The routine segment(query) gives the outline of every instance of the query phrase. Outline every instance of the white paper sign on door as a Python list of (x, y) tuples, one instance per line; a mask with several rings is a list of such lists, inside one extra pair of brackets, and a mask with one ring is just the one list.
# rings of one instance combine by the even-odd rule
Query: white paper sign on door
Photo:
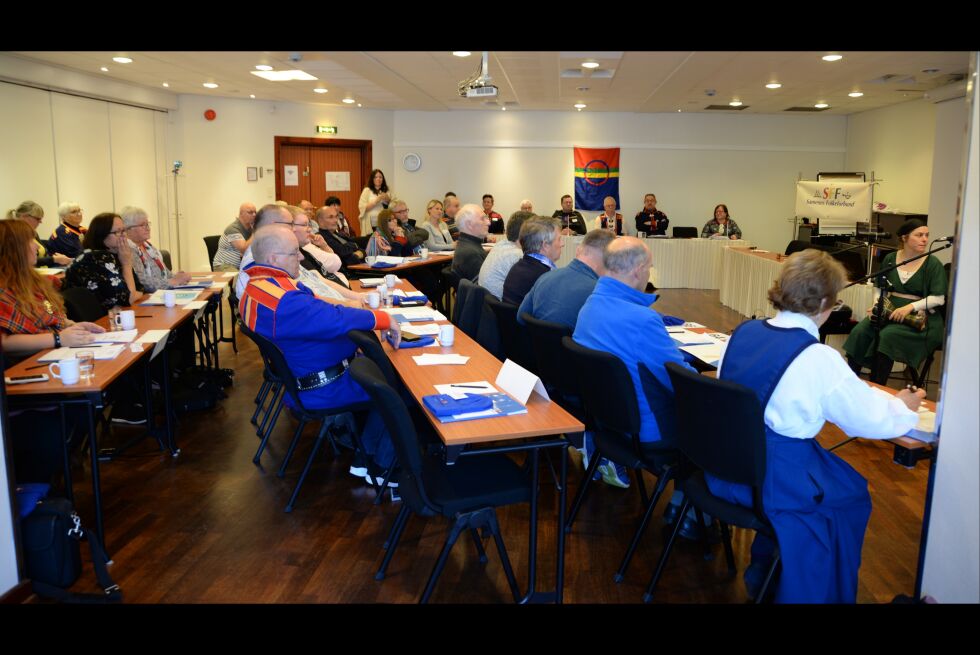
[(326, 191), (350, 191), (350, 173), (346, 171), (328, 171), (325, 174)]
[(298, 165), (284, 165), (284, 186), (299, 186), (299, 181)]

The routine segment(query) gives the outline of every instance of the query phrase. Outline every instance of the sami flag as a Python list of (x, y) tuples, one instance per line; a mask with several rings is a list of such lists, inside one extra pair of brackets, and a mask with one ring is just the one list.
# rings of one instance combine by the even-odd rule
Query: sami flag
[(620, 148), (586, 148), (574, 147), (575, 181), (575, 209), (591, 211), (602, 211), (604, 197), (611, 196), (615, 199), (617, 208), (619, 208), (619, 178)]

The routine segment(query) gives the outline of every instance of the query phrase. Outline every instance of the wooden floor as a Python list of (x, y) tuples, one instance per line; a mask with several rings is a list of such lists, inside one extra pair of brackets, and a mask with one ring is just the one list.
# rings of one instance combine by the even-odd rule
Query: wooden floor
[[(413, 603), (419, 596), (447, 532), (444, 520), (412, 518), (384, 582), (372, 577), (383, 556), (380, 548), (400, 504), (372, 505), (373, 494), (363, 481), (347, 474), (351, 454), (320, 456), (292, 514), (282, 512), (314, 434), (311, 427), (284, 480), (274, 475), (296, 423), (283, 415), (258, 468), (250, 461), (259, 442), (249, 421), (261, 373), (257, 350), (247, 339), (239, 338), (239, 354), (223, 345), (221, 364), (237, 371), (228, 399), (212, 412), (183, 415), (178, 436), (182, 454), (174, 460), (156, 450), (154, 441), (144, 441), (127, 456), (102, 466), (107, 546), (114, 560), (111, 571), (129, 603)], [(868, 479), (874, 507), (865, 543), (857, 600), (863, 603), (880, 603), (913, 591), (926, 480), (925, 464), (911, 471), (892, 463), (890, 444), (860, 440), (836, 451)], [(641, 513), (636, 488), (623, 490), (597, 483), (567, 540), (565, 601), (569, 603), (639, 603), (664, 539), (658, 513), (622, 584), (612, 579)], [(747, 597), (740, 577), (727, 578), (721, 546), (716, 547), (714, 561), (703, 561), (700, 545), (680, 540), (659, 588), (656, 603), (744, 603)], [(454, 550), (431, 602), (441, 603), (509, 603), (506, 582), (496, 553), (488, 543), (489, 563), (480, 565), (471, 542), (462, 539)], [(728, 331), (744, 319), (719, 304), (717, 291), (663, 290), (658, 310)], [(546, 588), (554, 581), (556, 492), (546, 467), (541, 474), (540, 584)], [(522, 587), (526, 581), (528, 506), (503, 509), (499, 514), (509, 554)], [(91, 527), (89, 475), (79, 469), (76, 473), (77, 504)], [(740, 571), (746, 566), (752, 534), (735, 529), (734, 544)], [(570, 496), (576, 491), (582, 471), (577, 454), (572, 452)], [(844, 438), (832, 425), (819, 438), (825, 446)], [(95, 590), (88, 565), (76, 591)], [(132, 434), (119, 429), (120, 439)]]

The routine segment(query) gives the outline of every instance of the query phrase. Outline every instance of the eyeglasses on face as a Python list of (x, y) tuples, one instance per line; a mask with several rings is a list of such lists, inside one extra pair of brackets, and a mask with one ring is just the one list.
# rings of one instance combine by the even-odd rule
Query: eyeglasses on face
[(130, 226), (124, 229), (133, 229), (145, 227), (149, 228), (151, 224), (150, 221), (146, 221), (146, 222)]
[(125, 233), (126, 229), (127, 228), (121, 228), (123, 229), (114, 230), (109, 232), (110, 237), (111, 236), (119, 236)]

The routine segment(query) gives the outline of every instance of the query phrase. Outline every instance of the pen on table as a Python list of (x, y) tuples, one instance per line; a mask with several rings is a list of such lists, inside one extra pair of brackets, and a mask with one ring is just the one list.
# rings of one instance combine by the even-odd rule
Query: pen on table
[(150, 315), (136, 315), (133, 317), (138, 318), (151, 318), (154, 316)]
[(479, 385), (457, 384), (450, 384), (451, 387), (466, 388), (486, 389), (489, 388), (485, 385)]
[(25, 370), (32, 370), (40, 368), (45, 368), (49, 366), (49, 364), (45, 363), (43, 364), (36, 365), (34, 366), (26, 367)]

